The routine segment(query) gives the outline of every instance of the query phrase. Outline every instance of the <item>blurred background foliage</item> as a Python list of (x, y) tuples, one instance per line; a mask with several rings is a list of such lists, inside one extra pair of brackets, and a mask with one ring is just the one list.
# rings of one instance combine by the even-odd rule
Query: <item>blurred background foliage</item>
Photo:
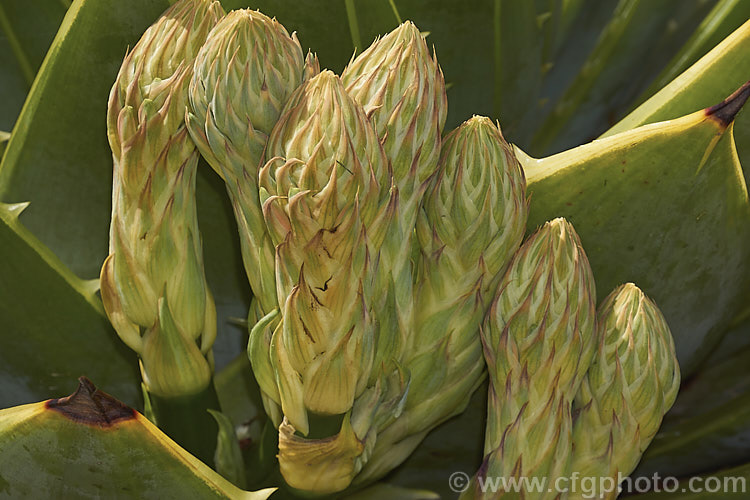
[[(112, 166), (105, 128), (106, 99), (125, 52), (171, 2), (163, 0), (0, 0), (0, 251), (0, 408), (72, 393), (78, 376), (84, 373), (107, 391), (134, 407), (141, 407), (137, 360), (119, 341), (103, 315), (95, 281), (107, 252)], [(506, 138), (537, 158), (595, 140), (750, 18), (750, 2), (743, 0), (221, 0), (225, 10), (250, 7), (276, 17), (320, 58), (321, 66), (340, 72), (354, 54), (405, 19), (413, 20), (434, 47), (448, 83), (448, 130), (476, 113), (500, 120)], [(229, 395), (240, 388), (254, 386), (245, 358), (245, 317), (251, 294), (243, 276), (232, 213), (219, 178), (203, 167), (198, 180), (199, 209), (207, 272), (219, 313), (219, 335), (215, 348), (218, 369), (227, 368), (216, 377), (220, 395), (235, 423), (257, 409)], [(419, 485), (418, 469), (435, 476), (436, 470), (454, 471), (456, 461), (474, 466), (482, 433), (483, 399), (477, 395), (470, 411), (431, 436), (410, 461), (411, 473), (395, 480), (406, 485)], [(713, 105), (749, 78), (739, 70), (712, 93), (671, 117)], [(679, 434), (681, 425), (696, 426), (705, 419), (678, 400), (674, 422), (665, 424), (666, 431)], [(750, 119), (745, 112), (736, 127), (740, 158), (750, 158)], [(734, 335), (732, 352), (724, 355), (743, 368), (748, 336)], [(716, 404), (736, 404), (746, 379), (718, 398)], [(748, 455), (733, 448), (714, 464), (729, 465)], [(666, 448), (656, 440), (655, 461), (667, 450), (687, 446), (671, 440)], [(699, 399), (711, 389), (696, 382), (686, 397)], [(739, 419), (732, 422), (737, 433), (747, 433), (750, 425)], [(734, 376), (729, 368), (716, 377)], [(737, 63), (748, 67), (749, 56)]]

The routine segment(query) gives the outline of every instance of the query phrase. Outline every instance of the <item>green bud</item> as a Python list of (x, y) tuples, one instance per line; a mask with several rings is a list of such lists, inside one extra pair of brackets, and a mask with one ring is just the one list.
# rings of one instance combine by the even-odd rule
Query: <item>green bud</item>
[[(281, 118), (269, 139), (266, 157), (270, 160), (261, 173), (261, 190), (265, 189), (269, 196), (291, 196), (298, 192), (309, 190), (316, 193), (314, 216), (326, 227), (331, 228), (336, 222), (336, 217), (358, 197), (363, 222), (368, 225), (374, 218), (383, 200), (387, 198), (391, 180), (387, 160), (376, 135), (362, 109), (347, 93), (339, 77), (329, 71), (324, 71), (303, 84), (290, 98)], [(293, 163), (274, 162), (273, 157), (301, 160)]]
[[(488, 312), (481, 335), (491, 383), (487, 429), (485, 437), (485, 463), (479, 473), (480, 477), (542, 477), (549, 481), (569, 475), (572, 427), (571, 412), (572, 401), (590, 364), (595, 348), (595, 285), (588, 261), (573, 226), (562, 218), (547, 223), (527, 240), (514, 257), (500, 284), (499, 291)], [(475, 496), (482, 497), (475, 480), (471, 490)], [(538, 498), (555, 498), (555, 492)]]
[(141, 356), (144, 377), (148, 390), (160, 395), (175, 396), (181, 391), (191, 392), (205, 387), (210, 376), (211, 347), (216, 335), (216, 318), (213, 300), (206, 284), (195, 202), (195, 179), (198, 154), (184, 126), (184, 113), (194, 58), (212, 28), (223, 14), (219, 3), (206, 0), (182, 0), (171, 7), (151, 26), (124, 60), (110, 95), (107, 123), (109, 139), (114, 161), (113, 204), (110, 233), (110, 253), (101, 272), (101, 292), (105, 311), (122, 340)]
[[(575, 400), (577, 416), (573, 433), (574, 449), (572, 468), (583, 476), (619, 478), (631, 473), (659, 428), (663, 416), (672, 405), (679, 389), (680, 373), (670, 329), (656, 305), (634, 284), (629, 283), (616, 288), (599, 307), (597, 328), (600, 341), (596, 354)], [(615, 498), (616, 492), (601, 492), (601, 498)], [(583, 498), (573, 493), (570, 498)]]
[[(263, 315), (277, 307), (274, 272), (274, 246), (267, 233), (258, 196), (257, 177), (267, 139), (291, 93), (302, 83), (305, 66), (302, 50), (295, 35), (290, 35), (281, 24), (257, 11), (245, 9), (231, 12), (214, 27), (196, 59), (194, 73), (190, 86), (190, 106), (186, 120), (192, 137), (211, 166), (224, 180), (233, 205), (239, 230), (244, 265), (254, 296), (258, 301)], [(312, 58), (307, 66), (317, 63)]]
[[(267, 149), (269, 160), (259, 173), (260, 197), (268, 233), (276, 247), (276, 288), (282, 316), (270, 334), (270, 325), (253, 331), (249, 353), (265, 395), (281, 408), (283, 419), (280, 429), (279, 457), (282, 473), (289, 484), (309, 492), (328, 493), (345, 488), (363, 465), (375, 441), (374, 426), (398, 413), (406, 386), (397, 369), (385, 373), (375, 361), (377, 342), (368, 285), (372, 280), (369, 229), (384, 222), (383, 213), (387, 212), (388, 192), (378, 181), (389, 176), (388, 165), (380, 144), (363, 110), (346, 92), (339, 78), (327, 70), (308, 80), (293, 94), (270, 136)], [(335, 432), (319, 423), (336, 421)], [(312, 465), (321, 475), (310, 474)]]
[[(210, 382), (213, 370), (213, 361), (211, 356), (201, 351), (194, 341), (175, 323), (166, 297), (159, 300), (159, 321), (143, 335), (143, 348), (141, 354), (141, 370), (144, 383), (150, 393), (167, 398), (196, 394), (205, 389)], [(213, 318), (215, 323), (215, 312)]]
[(415, 222), (428, 181), (437, 168), (443, 127), (446, 118), (447, 106), (443, 76), (435, 58), (431, 55), (422, 35), (413, 23), (406, 22), (381, 39), (377, 39), (368, 49), (352, 60), (342, 74), (342, 79), (350, 95), (363, 106), (379, 137), (391, 166), (394, 182), (387, 217), (389, 222), (382, 232), (369, 232), (373, 245), (379, 249), (376, 277), (371, 287), (376, 298), (373, 308), (378, 321), (378, 353), (382, 361), (387, 363), (407, 346), (407, 338), (414, 327), (412, 239)]
[[(417, 232), (422, 250), (424, 279), (440, 285), (441, 289), (431, 294), (437, 297), (452, 297), (473, 289), (482, 276), (479, 291), (487, 302), (494, 293), (495, 283), (519, 245), (524, 234), (528, 209), (525, 191), (526, 184), (523, 171), (511, 145), (505, 141), (499, 126), (486, 117), (475, 116), (445, 137), (436, 183), (425, 196), (423, 213), (417, 225)], [(459, 293), (455, 293), (457, 281)]]
[[(482, 381), (485, 373), (479, 330), (498, 277), (520, 244), (525, 228), (527, 213), (524, 175), (511, 147), (504, 139), (499, 128), (487, 118), (474, 117), (445, 137), (437, 178), (425, 197), (425, 204), (416, 225), (421, 245), (418, 281), (414, 291), (415, 321), (404, 342), (402, 362), (412, 376), (403, 417), (380, 431), (373, 455), (356, 481), (366, 482), (380, 477), (398, 465), (408, 455), (407, 446), (416, 447), (421, 439), (410, 438), (422, 434), (465, 409), (473, 392)], [(400, 455), (390, 452), (396, 447), (403, 451)]]
[(369, 48), (351, 61), (342, 74), (342, 78), (347, 90), (364, 108), (383, 144), (384, 149), (393, 169), (394, 182), (399, 189), (401, 214), (406, 235), (410, 234), (427, 180), (437, 168), (442, 133), (447, 111), (447, 103), (443, 75), (435, 57), (431, 55), (422, 35), (414, 24), (407, 21), (381, 39), (376, 40)]

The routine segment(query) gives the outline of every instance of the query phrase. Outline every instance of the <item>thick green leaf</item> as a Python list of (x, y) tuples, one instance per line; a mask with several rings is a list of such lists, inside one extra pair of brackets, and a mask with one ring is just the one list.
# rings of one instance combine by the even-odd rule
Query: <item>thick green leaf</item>
[(553, 55), (559, 48), (561, 41), (567, 38), (574, 20), (577, 18), (583, 8), (588, 8), (589, 6), (585, 0), (559, 0), (555, 3), (561, 4), (556, 11), (554, 15), (558, 18), (556, 23), (557, 25), (554, 36), (554, 42), (552, 46)]
[(637, 101), (640, 103), (660, 90), (701, 57), (706, 54), (750, 18), (750, 2), (743, 0), (719, 0), (710, 13), (706, 16), (690, 38), (683, 46), (649, 87)]
[(108, 95), (126, 48), (133, 45), (143, 31), (168, 4), (164, 1), (127, 2), (90, 0), (78, 0), (70, 8), (39, 73), (19, 119), (0, 167), (0, 200), (7, 202), (32, 201), (32, 206), (24, 216), (24, 224), (59, 256), (77, 275), (87, 278), (96, 278), (107, 251), (112, 162), (105, 131), (105, 114)]
[(10, 130), (15, 122), (36, 74), (70, 3), (68, 0), (4, 0), (0, 5), (0, 79), (0, 128)]
[[(78, 1), (69, 11), (33, 86), (0, 165), (0, 201), (33, 202), (23, 218), (28, 232), (7, 209), (3, 211), (2, 270), (6, 286), (2, 287), (3, 326), (0, 355), (4, 358), (0, 396), (0, 407), (48, 398), (50, 390), (57, 391), (59, 380), (73, 380), (84, 373), (105, 382), (117, 396), (133, 405), (139, 399), (134, 357), (115, 337), (94, 294), (95, 285), (88, 286), (86, 295), (81, 293), (80, 281), (68, 267), (88, 278), (98, 277), (98, 267), (106, 251), (112, 161), (106, 150), (103, 112), (108, 89), (98, 74), (114, 74), (118, 67), (110, 59), (105, 62), (107, 49), (121, 57), (125, 50), (106, 43), (134, 30), (130, 24), (117, 22), (117, 15), (129, 9), (124, 6), (110, 8), (98, 1)], [(107, 31), (90, 29), (99, 23), (107, 27)], [(91, 359), (106, 359), (107, 363), (92, 363)], [(101, 154), (96, 155), (97, 145), (102, 147)], [(104, 204), (99, 209), (91, 200)]]
[(729, 101), (707, 111), (700, 111), (677, 120), (649, 125), (600, 140), (541, 160), (523, 158), (531, 201), (528, 228), (532, 230), (547, 220), (561, 216), (568, 218), (578, 231), (594, 272), (600, 300), (621, 283), (634, 282), (657, 302), (664, 314), (675, 338), (677, 354), (683, 374), (688, 376), (710, 352), (742, 304), (750, 275), (750, 262), (746, 257), (750, 247), (750, 206), (733, 139), (731, 120), (750, 92), (750, 87), (745, 87)]
[(182, 449), (141, 415), (110, 396), (96, 389), (89, 380), (82, 378), (78, 390), (69, 397), (0, 410), (0, 496), (15, 498), (94, 498), (215, 499), (219, 498), (261, 500), (267, 498), (273, 491), (248, 492), (240, 490)]
[(5, 150), (8, 141), (10, 137), (10, 133), (6, 132), (0, 131), (0, 160), (1, 160)]
[[(750, 79), (750, 20), (748, 20), (718, 45), (669, 84), (607, 131), (602, 137), (607, 137), (649, 123), (672, 119), (708, 106), (716, 102)], [(740, 161), (748, 177), (747, 173), (750, 168), (750, 113), (744, 112), (738, 116), (735, 126), (736, 139)]]
[(690, 35), (714, 2), (695, 0), (619, 0), (609, 19), (599, 35), (596, 43), (587, 56), (575, 78), (567, 82), (553, 72), (550, 76), (557, 89), (565, 88), (564, 92), (558, 99), (553, 88), (547, 96), (549, 105), (542, 110), (544, 116), (530, 145), (532, 151), (544, 154), (560, 151), (587, 141), (599, 134), (616, 118), (623, 115), (630, 107), (630, 103), (654, 77)]
[[(107, 253), (112, 181), (112, 158), (106, 139), (105, 114), (108, 94), (125, 52), (168, 5), (167, 1), (138, 0), (125, 3), (115, 0), (77, 0), (71, 7), (36, 80), (0, 166), (0, 200), (8, 202), (32, 201), (31, 207), (23, 215), (23, 223), (79, 277), (95, 278)], [(236, 230), (222, 182), (203, 164), (197, 188), (208, 278), (216, 301), (222, 333), (216, 341), (215, 354), (220, 366), (244, 349), (243, 331), (230, 325), (229, 317), (245, 318), (250, 294), (241, 267)]]
[(601, 137), (606, 137), (650, 123), (672, 119), (711, 105), (730, 93), (750, 78), (750, 51), (747, 50), (750, 43), (750, 20), (746, 22), (678, 77), (607, 131)]
[(712, 352), (710, 357), (706, 360), (700, 370), (709, 369), (714, 363), (722, 363), (727, 359), (746, 348), (750, 347), (750, 320), (744, 318), (739, 321), (735, 320), (728, 331), (723, 337), (719, 346)]
[[(495, 2), (494, 23), (494, 63), (495, 73), (493, 114), (502, 118), (503, 131), (511, 137), (518, 138), (527, 134), (529, 129), (537, 126), (537, 117), (527, 111), (538, 108), (539, 95), (541, 91), (545, 62), (543, 58), (544, 41), (534, 2), (520, 2), (513, 0), (499, 0)], [(548, 25), (554, 21), (550, 19), (544, 22)]]
[(83, 374), (95, 376), (108, 385), (118, 397), (132, 404), (139, 400), (138, 382), (140, 377), (137, 371), (135, 357), (119, 340), (111, 329), (95, 295), (96, 283), (81, 281), (67, 269), (56, 256), (19, 223), (17, 216), (25, 205), (0, 205), (0, 319), (0, 407), (25, 403), (45, 398), (50, 394), (73, 390), (71, 382)]

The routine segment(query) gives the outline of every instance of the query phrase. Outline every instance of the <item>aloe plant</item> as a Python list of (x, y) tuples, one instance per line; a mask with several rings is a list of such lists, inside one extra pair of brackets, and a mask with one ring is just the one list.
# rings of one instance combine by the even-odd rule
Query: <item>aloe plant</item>
[[(442, 67), (448, 105), (444, 133), (477, 114), (498, 120), (497, 134), (514, 147), (512, 152), (525, 172), (529, 199), (528, 234), (546, 221), (565, 216), (575, 227), (592, 268), (599, 302), (617, 285), (634, 281), (660, 308), (671, 330), (685, 386), (633, 475), (695, 475), (712, 473), (750, 460), (743, 447), (731, 443), (750, 432), (745, 330), (750, 309), (750, 219), (746, 177), (750, 164), (750, 112), (740, 110), (750, 91), (750, 3), (740, 0), (595, 0), (419, 2), (413, 0), (318, 2), (221, 0), (224, 11), (248, 7), (276, 17), (324, 67), (341, 74), (353, 55), (409, 19), (418, 27)], [(106, 257), (112, 194), (112, 154), (107, 145), (106, 102), (126, 52), (173, 1), (161, 0), (33, 0), (11, 0), (0, 5), (0, 131), (0, 190), (0, 409), (0, 496), (83, 496), (158, 497), (255, 498), (295, 496), (279, 473), (277, 431), (281, 415), (263, 383), (260, 390), (246, 354), (248, 331), (269, 308), (254, 299), (247, 279), (254, 261), (242, 254), (233, 205), (224, 181), (202, 160), (197, 169), (197, 213), (202, 239), (206, 281), (216, 303), (215, 386), (221, 412), (213, 412), (216, 427), (201, 427), (199, 434), (217, 453), (198, 461), (166, 422), (182, 410), (156, 408), (141, 381), (137, 356), (121, 342), (107, 318), (95, 279)], [(479, 386), (481, 366), (473, 365), (477, 379), (446, 416), (467, 409), (428, 434), (410, 423), (406, 439), (377, 448), (378, 463), (388, 463), (373, 479), (396, 467), (383, 484), (360, 481), (340, 495), (359, 498), (456, 496), (447, 479), (458, 470), (473, 476), (482, 461), (487, 384)], [(396, 349), (385, 358), (396, 397), (379, 400), (390, 420), (367, 425), (367, 446), (374, 446), (376, 430), (392, 439), (408, 382), (402, 366), (412, 361)], [(390, 247), (383, 255), (405, 272), (436, 260), (435, 253), (418, 258), (420, 237), (384, 235)], [(404, 279), (400, 272), (374, 277), (381, 315), (397, 300), (387, 284)], [(419, 384), (429, 383), (433, 353), (421, 354)], [(399, 308), (390, 320), (402, 327), (420, 314)], [(420, 206), (412, 185), (402, 202), (412, 210)], [(264, 325), (272, 333), (280, 311), (266, 316)], [(725, 473), (750, 478), (747, 465)], [(325, 438), (330, 421), (314, 421), (320, 431)], [(152, 419), (176, 439), (176, 443), (140, 414)], [(391, 248), (398, 241), (410, 242), (407, 250)], [(377, 199), (394, 201), (386, 187)], [(498, 285), (499, 275), (477, 289)], [(395, 148), (383, 140), (385, 155)]]

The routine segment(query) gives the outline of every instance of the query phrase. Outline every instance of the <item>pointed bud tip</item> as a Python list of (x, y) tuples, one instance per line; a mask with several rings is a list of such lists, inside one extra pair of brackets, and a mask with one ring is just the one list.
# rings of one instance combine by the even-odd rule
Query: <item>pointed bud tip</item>
[(302, 92), (306, 93), (309, 96), (315, 95), (316, 92), (322, 92), (327, 93), (331, 92), (336, 95), (340, 95), (346, 93), (344, 86), (339, 76), (329, 69), (325, 69), (315, 74), (310, 74), (310, 79), (304, 84), (297, 89), (297, 93)]
[(641, 289), (638, 286), (631, 282), (629, 282), (619, 286), (614, 290), (613, 294), (617, 295), (630, 296), (643, 297), (645, 296)]
[(545, 223), (540, 232), (546, 232), (562, 237), (566, 234), (575, 235), (577, 236), (575, 229), (569, 221), (563, 217), (559, 217)]
[(469, 126), (475, 127), (488, 126), (492, 126), (494, 125), (491, 119), (485, 116), (479, 115), (473, 115), (472, 117), (464, 122), (464, 125)]
[(399, 37), (406, 39), (415, 38), (415, 37), (422, 38), (421, 32), (414, 23), (410, 20), (406, 20), (395, 29), (392, 33), (397, 33)]

